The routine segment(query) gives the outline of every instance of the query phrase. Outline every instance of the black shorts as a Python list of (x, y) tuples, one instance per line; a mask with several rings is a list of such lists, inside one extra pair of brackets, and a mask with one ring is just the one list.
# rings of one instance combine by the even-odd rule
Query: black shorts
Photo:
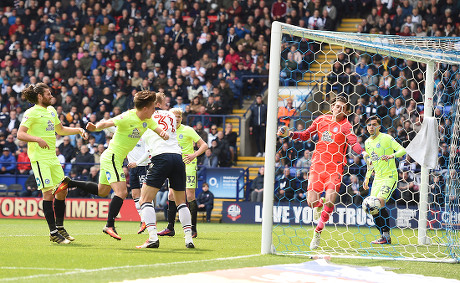
[(170, 187), (176, 191), (185, 191), (186, 183), (186, 176), (185, 165), (182, 159), (182, 155), (173, 153), (165, 153), (153, 157), (149, 168), (147, 172), (146, 183), (149, 186), (157, 188), (161, 188), (167, 178), (169, 179)]
[(129, 169), (129, 173), (130, 179), (129, 178), (130, 189), (140, 189), (145, 181), (147, 173), (148, 167), (149, 166), (137, 166), (137, 167)]

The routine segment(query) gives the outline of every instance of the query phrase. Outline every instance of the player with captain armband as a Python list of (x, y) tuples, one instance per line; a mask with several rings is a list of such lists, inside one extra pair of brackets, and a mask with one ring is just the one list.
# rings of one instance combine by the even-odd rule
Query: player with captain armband
[[(317, 134), (318, 140), (312, 159), (312, 163), (308, 180), (307, 197), (308, 204), (313, 208), (313, 216), (315, 221), (318, 220), (310, 245), (310, 249), (317, 249), (320, 243), (321, 233), (325, 225), (333, 211), (337, 195), (340, 188), (343, 170), (344, 165), (346, 161), (347, 148), (349, 144), (356, 153), (361, 154), (363, 150), (357, 141), (357, 137), (352, 131), (352, 126), (347, 119), (347, 114), (349, 110), (349, 105), (346, 98), (339, 96), (334, 100), (331, 106), (332, 115), (322, 115), (316, 118), (310, 126), (305, 131), (299, 132), (291, 132), (285, 125), (279, 128), (277, 135), (283, 137), (289, 137), (293, 140), (299, 140), (306, 141)], [(321, 198), (321, 194), (325, 191), (325, 197)]]
[(395, 158), (399, 158), (406, 154), (406, 150), (390, 135), (380, 132), (381, 124), (381, 119), (376, 116), (370, 116), (365, 123), (370, 136), (365, 142), (365, 151), (363, 155), (367, 165), (367, 171), (363, 185), (364, 189), (369, 190), (369, 179), (374, 171), (374, 178), (370, 195), (364, 200), (362, 205), (364, 210), (373, 216), (376, 226), (381, 234), (381, 238), (370, 243), (375, 244), (391, 244), (389, 214), (385, 205), (395, 189), (398, 181), (398, 174), (395, 162)]
[[(142, 220), (139, 201), (140, 197), (140, 190), (145, 179), (147, 172), (149, 161), (149, 151), (144, 139), (144, 134), (138, 142), (132, 151), (129, 152), (127, 156), (130, 180), (129, 179), (131, 194), (135, 204), (136, 209)], [(138, 234), (142, 233), (146, 228), (145, 222), (141, 220), (140, 228)]]

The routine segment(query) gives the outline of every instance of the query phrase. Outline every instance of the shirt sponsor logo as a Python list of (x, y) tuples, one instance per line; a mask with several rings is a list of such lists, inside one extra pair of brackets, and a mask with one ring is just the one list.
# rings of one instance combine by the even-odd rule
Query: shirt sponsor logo
[(128, 137), (133, 138), (140, 138), (141, 136), (139, 131), (136, 127), (135, 130), (134, 128), (132, 134), (128, 135)]
[(53, 132), (55, 131), (55, 127), (53, 122), (50, 120), (48, 120), (48, 125), (46, 129), (46, 131), (53, 131)]
[(38, 187), (41, 187), (41, 182), (39, 178), (36, 178), (36, 182)]
[(326, 132), (323, 132), (322, 137), (322, 141), (331, 142), (333, 142), (332, 134), (328, 131), (324, 131)]

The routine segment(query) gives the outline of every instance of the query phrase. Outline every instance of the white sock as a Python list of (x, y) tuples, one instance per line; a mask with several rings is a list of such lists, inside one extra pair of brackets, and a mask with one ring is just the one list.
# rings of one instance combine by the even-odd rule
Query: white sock
[(141, 217), (142, 219), (142, 215), (140, 206), (139, 202), (139, 198), (135, 198), (134, 201), (135, 203), (135, 207), (138, 213)]
[(177, 206), (177, 210), (179, 214), (179, 219), (182, 225), (187, 243), (192, 242), (191, 220), (191, 216), (190, 211), (186, 204), (184, 203)]
[(147, 229), (149, 233), (149, 240), (153, 241), (157, 241), (158, 240), (156, 223), (156, 215), (154, 207), (151, 203), (143, 203), (141, 206), (142, 218), (145, 222)]

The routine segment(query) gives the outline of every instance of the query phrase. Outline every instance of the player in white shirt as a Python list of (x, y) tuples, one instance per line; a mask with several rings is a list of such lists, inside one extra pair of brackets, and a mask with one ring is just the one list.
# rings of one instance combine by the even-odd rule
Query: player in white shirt
[(186, 196), (185, 192), (186, 186), (186, 176), (185, 165), (182, 159), (181, 149), (178, 142), (176, 132), (176, 120), (174, 115), (170, 112), (165, 110), (160, 110), (165, 108), (165, 95), (162, 93), (157, 93), (155, 102), (157, 107), (152, 117), (162, 129), (168, 133), (169, 137), (167, 141), (157, 139), (154, 135), (149, 135), (144, 137), (148, 145), (151, 152), (151, 164), (148, 170), (146, 180), (141, 190), (141, 196), (140, 203), (142, 218), (146, 225), (149, 235), (149, 239), (137, 248), (159, 248), (159, 241), (157, 233), (155, 210), (152, 201), (167, 178), (169, 179), (171, 190), (172, 188), (179, 215), (179, 219), (182, 225), (185, 236), (185, 244), (187, 248), (194, 248), (191, 226), (191, 215), (186, 203)]
[[(128, 164), (130, 180), (129, 181), (130, 185), (130, 189), (132, 197), (135, 203), (135, 206), (140, 216), (141, 216), (140, 203), (139, 205), (140, 194), (140, 190), (145, 180), (147, 172), (149, 161), (149, 154), (148, 147), (145, 141), (145, 132), (131, 152), (129, 152), (127, 156), (128, 160)], [(141, 221), (141, 226), (138, 232), (138, 234), (142, 233), (146, 229), (145, 222)]]

